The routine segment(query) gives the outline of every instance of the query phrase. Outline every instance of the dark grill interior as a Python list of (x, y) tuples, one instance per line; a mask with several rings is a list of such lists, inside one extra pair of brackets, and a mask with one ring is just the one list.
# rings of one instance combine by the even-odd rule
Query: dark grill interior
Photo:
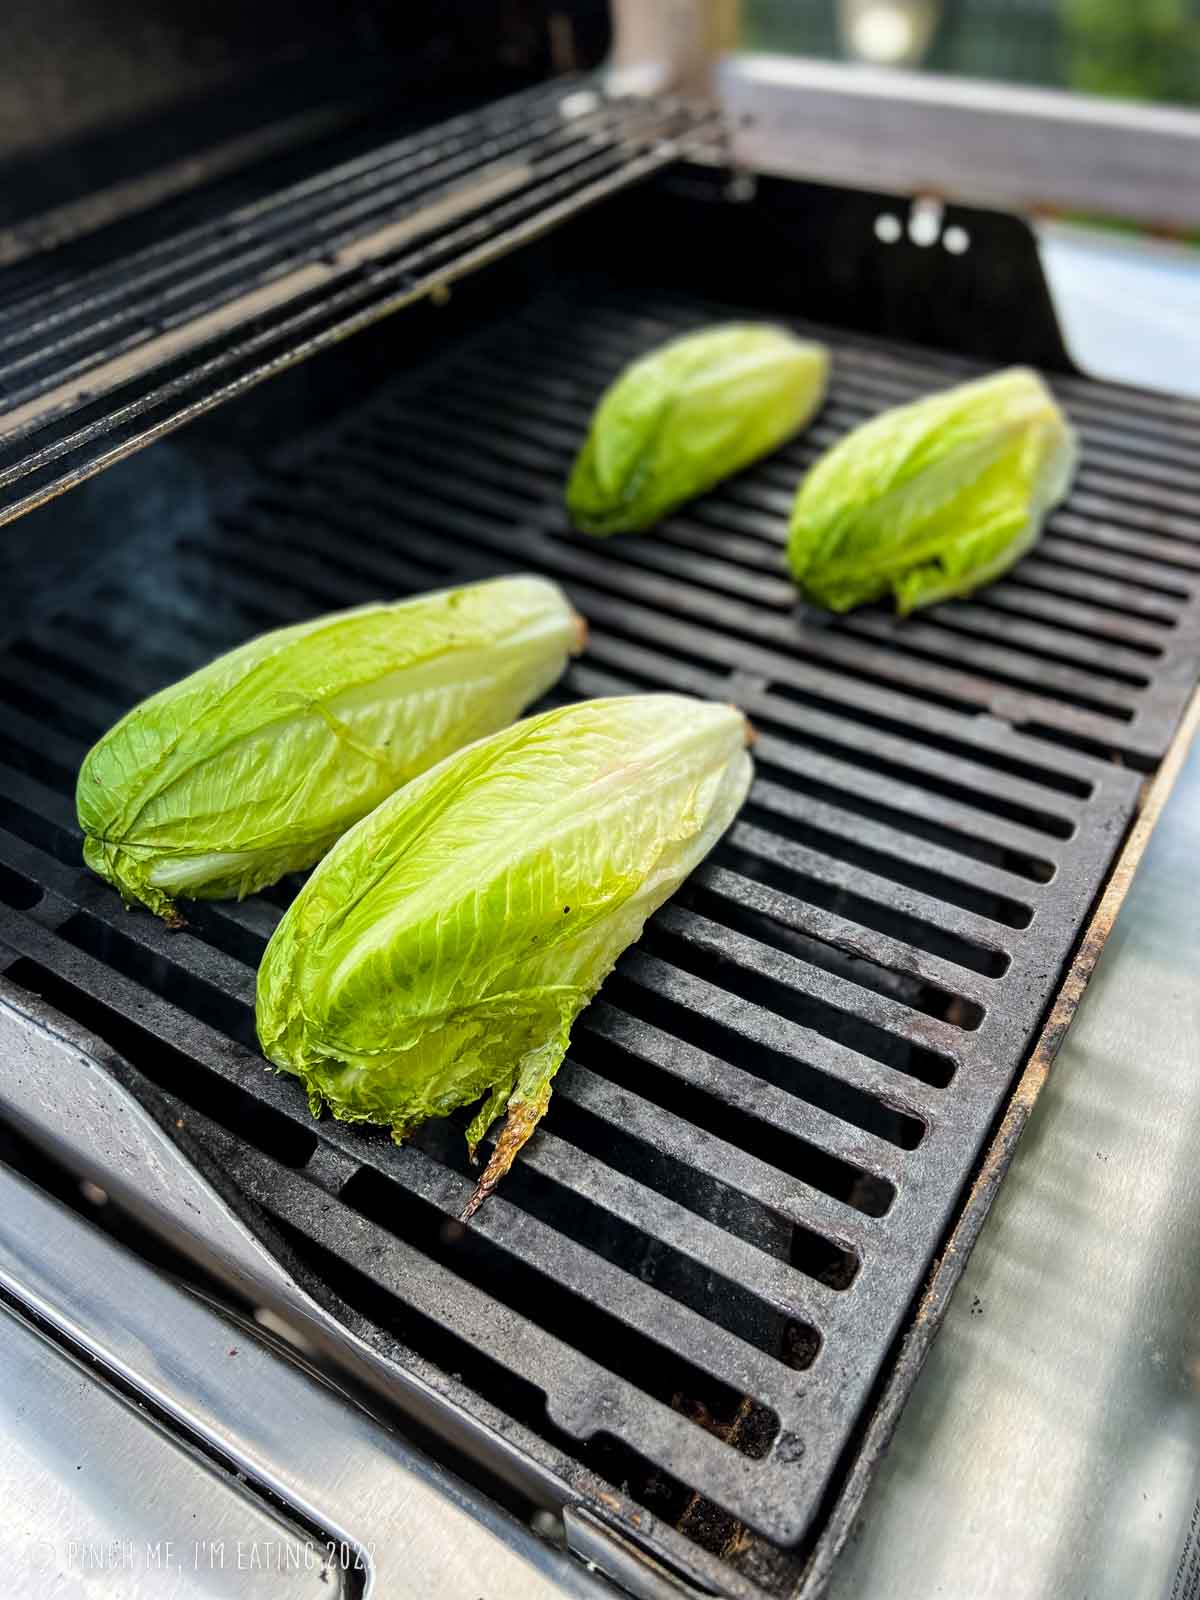
[[(873, 411), (977, 370), (969, 361), (837, 332), (831, 399), (805, 438), (639, 538), (594, 542), (569, 534), (560, 500), (566, 470), (597, 392), (626, 360), (672, 331), (743, 308), (615, 290), (580, 272), (473, 329), (423, 374), (395, 377), (350, 419), (303, 439), (261, 467), (221, 514), (134, 547), (0, 656), (0, 894), (7, 975), (90, 1026), (177, 1100), (231, 1175), (333, 1288), (433, 1370), (444, 1393), (564, 1473), (586, 1464), (694, 1537), (737, 1556), (732, 1517), (785, 1547), (804, 1539), (1135, 809), (1143, 774), (1160, 758), (1196, 675), (1200, 619), (1200, 415), (1184, 405), (1071, 377), (1054, 380), (1082, 432), (1084, 460), (1075, 491), (1030, 559), (987, 592), (900, 624), (878, 607), (833, 624), (798, 616), (780, 556), (796, 476), (821, 448)], [(310, 1120), (298, 1085), (265, 1070), (252, 1035), (253, 967), (294, 885), (236, 904), (197, 905), (184, 933), (130, 913), (80, 866), (71, 787), (85, 746), (135, 700), (253, 632), (331, 607), (524, 567), (558, 577), (591, 623), (591, 646), (557, 692), (562, 697), (666, 688), (738, 700), (760, 730), (753, 796), (728, 838), (629, 952), (581, 1024), (543, 1128), (469, 1231), (452, 1220), (472, 1188), (459, 1125), (431, 1124), (401, 1151), (381, 1132)]]

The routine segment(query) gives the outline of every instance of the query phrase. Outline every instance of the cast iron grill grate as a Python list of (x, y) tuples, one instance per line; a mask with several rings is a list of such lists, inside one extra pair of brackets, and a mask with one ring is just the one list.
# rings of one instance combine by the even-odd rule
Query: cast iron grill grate
[(712, 111), (661, 97), (653, 101), (611, 96), (587, 79), (560, 79), (377, 147), (230, 209), (216, 205), (207, 219), (130, 251), (119, 228), (104, 248), (86, 239), (0, 277), (0, 520), (12, 518), (270, 375), (446, 285), (594, 203), (642, 180), (717, 132)]
[[(570, 535), (560, 503), (563, 478), (590, 406), (607, 378), (650, 342), (730, 308), (607, 295), (581, 282), (534, 301), (446, 358), (431, 378), (394, 382), (354, 419), (265, 468), (240, 506), (14, 644), (0, 660), (0, 928), (9, 976), (74, 1015), (195, 1112), (230, 1174), (339, 1291), (438, 1372), (445, 1393), (566, 1474), (583, 1461), (693, 1530), (695, 1493), (781, 1546), (803, 1539), (1136, 807), (1141, 776), (1161, 756), (1197, 673), (1200, 618), (1200, 416), (1172, 403), (1078, 379), (1054, 380), (1084, 436), (1077, 489), (1031, 558), (984, 594), (899, 624), (877, 609), (825, 627), (797, 617), (779, 552), (798, 469), (839, 432), (878, 408), (975, 370), (969, 362), (837, 333), (830, 402), (806, 438), (637, 539), (593, 542)], [(522, 567), (559, 578), (591, 623), (591, 646), (559, 691), (561, 697), (664, 688), (737, 699), (759, 727), (758, 777), (745, 812), (714, 856), (654, 919), (581, 1023), (542, 1131), (467, 1233), (452, 1221), (471, 1188), (459, 1127), (433, 1124), (401, 1151), (379, 1132), (311, 1122), (298, 1086), (265, 1070), (252, 1041), (253, 965), (293, 890), (198, 908), (185, 933), (122, 911), (115, 895), (80, 869), (71, 790), (83, 749), (133, 700), (253, 631), (339, 604)]]

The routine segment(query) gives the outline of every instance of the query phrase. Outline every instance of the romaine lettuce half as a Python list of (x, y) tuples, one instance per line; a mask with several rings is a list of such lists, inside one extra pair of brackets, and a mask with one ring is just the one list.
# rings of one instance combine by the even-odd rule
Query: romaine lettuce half
[(338, 837), (394, 790), (465, 744), (510, 722), (559, 677), (570, 654), (582, 647), (583, 625), (557, 586), (537, 576), (513, 576), (317, 618), (254, 639), (143, 702), (121, 719), (87, 754), (79, 774), (76, 801), (87, 864), (119, 889), (127, 904), (141, 902), (169, 921), (178, 921), (174, 897), (239, 897), (317, 861)]
[(257, 1027), (265, 1056), (304, 1081), (314, 1115), (326, 1102), (338, 1118), (389, 1124), (398, 1142), (424, 1121), (479, 1102), (466, 1136), (472, 1150), (502, 1111), (507, 1119), (466, 1216), (490, 1193), (545, 1111), (574, 1020), (648, 917), (703, 858), (734, 818), (751, 782), (747, 721), (735, 708), (674, 695), (649, 694), (573, 704), (527, 720), (453, 755), (386, 801), (337, 843), (307, 882), (267, 946), (257, 979)]
[(969, 592), (1005, 573), (1037, 541), (1046, 513), (1067, 494), (1078, 456), (1074, 432), (1041, 379), (1031, 369), (1013, 368), (887, 411), (853, 431), (818, 459), (800, 485), (789, 523), (788, 565), (805, 598), (838, 613), (891, 592), (900, 614)]
[(631, 364), (602, 396), (569, 479), (566, 498), (571, 521), (582, 532), (601, 535), (647, 529), (672, 509), (782, 444), (808, 422), (823, 399), (829, 370), (828, 349), (769, 324), (732, 324), (713, 327), (673, 339)]

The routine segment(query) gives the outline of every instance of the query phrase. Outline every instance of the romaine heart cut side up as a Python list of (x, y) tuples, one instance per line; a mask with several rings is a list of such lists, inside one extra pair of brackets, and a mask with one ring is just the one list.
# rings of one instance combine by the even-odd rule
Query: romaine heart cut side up
[(807, 424), (823, 401), (829, 370), (828, 349), (770, 324), (736, 323), (707, 328), (669, 341), (626, 367), (600, 399), (568, 482), (566, 500), (572, 523), (582, 533), (604, 535), (648, 529), (674, 508), (785, 443)]
[(326, 1104), (339, 1119), (389, 1124), (398, 1142), (427, 1119), (478, 1104), (466, 1136), (472, 1151), (499, 1115), (506, 1121), (464, 1218), (492, 1192), (545, 1111), (573, 1023), (648, 917), (701, 861), (734, 819), (750, 785), (749, 724), (737, 708), (676, 695), (650, 694), (574, 703), (526, 720), (454, 754), (389, 799), (342, 838), (312, 875), (276, 929), (259, 968), (257, 1034), (268, 1060), (303, 1079), (314, 1115)]
[(399, 787), (455, 750), (511, 722), (554, 683), (583, 643), (584, 625), (556, 585), (536, 576), (511, 576), (316, 618), (255, 638), (139, 704), (102, 737), (83, 760), (75, 798), (87, 865), (119, 889), (127, 905), (140, 903), (177, 925), (177, 898), (238, 898), (314, 864), (345, 831)]
[(887, 411), (846, 435), (816, 462), (801, 483), (789, 521), (788, 564), (804, 598), (837, 613), (891, 594), (900, 615), (950, 598), (965, 596), (1009, 570), (1037, 542), (1047, 513), (1067, 495), (1077, 460), (1075, 434), (1042, 380), (1030, 369), (1013, 368)]

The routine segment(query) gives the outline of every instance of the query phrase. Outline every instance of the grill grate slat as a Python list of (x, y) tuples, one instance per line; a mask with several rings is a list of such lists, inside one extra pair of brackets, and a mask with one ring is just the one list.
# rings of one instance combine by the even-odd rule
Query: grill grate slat
[(1060, 829), (1033, 829), (1005, 820), (993, 811), (958, 801), (953, 795), (944, 798), (924, 786), (894, 781), (876, 768), (869, 799), (857, 799), (861, 789), (861, 766), (829, 758), (806, 748), (770, 735), (761, 737), (758, 746), (762, 768), (783, 778), (789, 787), (818, 799), (822, 792), (835, 794), (837, 807), (886, 821), (893, 821), (900, 832), (916, 831), (945, 844), (950, 851), (992, 862), (1012, 875), (1046, 882), (1052, 874), (1052, 863), (1041, 859), (1047, 836), (1060, 836)]
[[(1068, 379), (1057, 386), (1102, 451), (1036, 554), (992, 590), (902, 624), (874, 609), (823, 626), (795, 612), (780, 549), (795, 479), (823, 441), (883, 404), (977, 370), (971, 363), (837, 334), (832, 402), (808, 437), (635, 540), (586, 541), (567, 530), (561, 486), (585, 416), (607, 377), (651, 342), (724, 309), (651, 295), (631, 303), (585, 279), (566, 281), (451, 352), (430, 377), (400, 376), (345, 425), (305, 439), (255, 471), (239, 500), (203, 526), (158, 539), (122, 582), (100, 566), (92, 592), (0, 653), (0, 967), (93, 1029), (186, 1107), (227, 1170), (331, 1283), (405, 1344), (481, 1417), (511, 1411), (529, 1447), (626, 1477), (649, 1504), (660, 1472), (780, 1543), (796, 1543), (809, 1525), (1139, 798), (1140, 771), (1158, 761), (1200, 663), (1194, 572), (1200, 565), (1185, 447), (1200, 431), (1186, 409)], [(299, 1085), (266, 1069), (253, 1047), (253, 968), (296, 885), (237, 904), (198, 904), (182, 934), (130, 913), (82, 867), (70, 793), (85, 746), (136, 699), (254, 631), (337, 606), (519, 568), (556, 576), (591, 623), (591, 642), (554, 697), (663, 688), (737, 700), (758, 727), (758, 773), (747, 808), (718, 849), (624, 957), (577, 1028), (545, 1125), (468, 1232), (453, 1220), (472, 1185), (458, 1118), (426, 1127), (402, 1150), (381, 1131), (310, 1120)]]
[[(981, 596), (972, 597), (975, 605), (1002, 617), (1030, 618), (1051, 624), (1058, 632), (1076, 635), (1083, 640), (1101, 643), (1107, 650), (1117, 640), (1151, 660), (1162, 658), (1167, 651), (1160, 628), (1139, 619), (1111, 614), (1058, 595), (1048, 595), (1031, 585), (1022, 585), (1019, 578), (1010, 577)], [(952, 608), (947, 614), (957, 616), (957, 610)]]
[[(359, 1269), (394, 1295), (406, 1295), (430, 1321), (472, 1346), (483, 1329), (492, 1335), (489, 1352), (538, 1392), (543, 1375), (567, 1361), (580, 1369), (581, 1384), (572, 1396), (546, 1397), (547, 1421), (579, 1438), (588, 1435), (594, 1417), (601, 1418), (603, 1432), (633, 1433), (646, 1441), (657, 1457), (670, 1460), (685, 1480), (717, 1483), (723, 1499), (776, 1497), (778, 1491), (766, 1473), (755, 1472), (753, 1463), (664, 1402), (581, 1357), (569, 1344), (497, 1309), (494, 1271), (486, 1289), (477, 1289), (457, 1272), (443, 1271), (393, 1231), (363, 1218), (346, 1241), (323, 1214), (318, 1194), (306, 1188), (302, 1176), (260, 1161), (236, 1163), (232, 1173), (254, 1200)], [(770, 1505), (770, 1514), (783, 1522), (794, 1514), (788, 1506)], [(443, 1207), (454, 1203), (444, 1191), (437, 1197)]]
[(720, 898), (730, 907), (740, 907), (759, 914), (852, 958), (942, 989), (948, 995), (966, 998), (976, 1006), (986, 1006), (992, 998), (992, 989), (969, 970), (843, 917), (839, 917), (719, 864), (710, 864), (699, 869), (692, 881), (694, 886)]
[[(562, 1080), (563, 1102), (586, 1110), (602, 1127), (609, 1147), (619, 1139), (636, 1140), (667, 1158), (671, 1168), (682, 1164), (712, 1180), (722, 1199), (708, 1214), (724, 1226), (731, 1225), (718, 1214), (729, 1206), (724, 1191), (753, 1202), (785, 1225), (785, 1233), (791, 1234), (791, 1223), (802, 1223), (816, 1234), (834, 1240), (847, 1252), (865, 1247), (869, 1233), (845, 1208), (847, 1203), (840, 1195), (827, 1198), (823, 1190), (801, 1196), (780, 1172), (746, 1151), (645, 1099), (578, 1065), (573, 1058), (573, 1068)], [(755, 1236), (768, 1230), (757, 1226), (752, 1231), (735, 1228), (748, 1243), (772, 1248)], [(838, 1174), (840, 1191), (853, 1193), (853, 1169)]]
[[(717, 1039), (710, 1036), (704, 1049), (601, 998), (594, 1005), (580, 1025), (580, 1039), (572, 1046), (575, 1057), (602, 1062), (611, 1076), (615, 1052), (644, 1068), (658, 1069), (668, 1077), (704, 1093), (714, 1103), (716, 1115), (724, 1116), (729, 1107), (790, 1140), (861, 1169), (868, 1178), (880, 1178), (893, 1190), (902, 1168), (896, 1141), (870, 1131), (801, 1097), (800, 1093), (781, 1087), (716, 1053)], [(917, 1129), (911, 1143), (920, 1142)]]
[[(763, 615), (762, 600), (775, 603), (791, 592), (782, 579), (763, 590), (745, 578), (730, 579), (727, 564), (692, 558), (661, 543), (631, 551), (629, 560), (645, 571), (640, 583), (626, 586), (646, 603), (692, 621), (708, 613), (735, 637), (771, 642), (803, 660), (827, 661), (844, 672), (876, 682), (894, 683), (915, 694), (936, 697), (958, 708), (982, 709), (1015, 722), (1038, 721), (1096, 742), (1110, 741), (1136, 750), (1137, 701), (1122, 686), (1076, 674), (1069, 669), (1035, 665), (1022, 676), (985, 676), (958, 668), (952, 677), (953, 697), (946, 696), (945, 649), (936, 662), (925, 662), (903, 625), (885, 618), (851, 619), (814, 634), (801, 651), (789, 616)], [(498, 550), (502, 541), (515, 551), (541, 546), (542, 563), (547, 561), (544, 538), (518, 520), (506, 531), (481, 527), (476, 509), (486, 507), (490, 493), (456, 483), (450, 493), (455, 505), (430, 498), (438, 482), (437, 469), (408, 462), (397, 463), (377, 452), (374, 475), (394, 489), (406, 489), (406, 502), (435, 525), (450, 526)], [(1021, 580), (1085, 597), (1099, 604), (1114, 606), (1123, 595), (1128, 609), (1175, 623), (1178, 611), (1162, 598), (1030, 557), (1021, 566)], [(563, 542), (558, 571), (565, 580), (592, 581), (603, 569), (603, 559)], [(330, 470), (317, 463), (317, 479), (334, 478), (328, 489), (332, 500), (354, 495), (342, 468)], [(958, 654), (962, 663), (1011, 659), (1001, 652), (964, 644)], [(566, 526), (555, 502), (542, 517), (558, 530)], [(757, 606), (729, 596), (748, 592), (758, 593)], [(1062, 687), (1058, 699), (1037, 691), (1039, 683), (1049, 690)], [(1129, 723), (1129, 731), (1114, 734), (1113, 721)], [(869, 629), (873, 644), (864, 647), (862, 632)], [(525, 508), (510, 501), (518, 518)]]
[(651, 926), (669, 931), (698, 955), (713, 957), (716, 962), (765, 979), (789, 996), (775, 1007), (786, 1015), (795, 997), (803, 996), (805, 1010), (815, 1001), (845, 1020), (850, 1030), (858, 1023), (907, 1047), (939, 1058), (934, 1070), (949, 1077), (958, 1067), (959, 1037), (953, 1028), (850, 981), (814, 967), (798, 957), (693, 912), (678, 904), (662, 909)]
[[(630, 585), (623, 594), (596, 588), (573, 572), (568, 575), (588, 614), (624, 636), (640, 629), (660, 647), (695, 662), (707, 655), (718, 673), (727, 674), (731, 663), (771, 682), (778, 693), (804, 693), (788, 681), (798, 676), (793, 662), (759, 649), (739, 636), (713, 639), (628, 598)], [(839, 711), (862, 718), (865, 714), (889, 715), (899, 729), (917, 723), (930, 730), (943, 725), (963, 746), (979, 730), (1003, 739), (1006, 730), (993, 724), (987, 730), (966, 729), (960, 718), (939, 719), (937, 706), (885, 692), (875, 695), (858, 688), (852, 705), (846, 698), (844, 680), (834, 674), (823, 674), (806, 662), (803, 680), (806, 692), (827, 691)], [(382, 514), (382, 499), (360, 496), (351, 519), (335, 495), (306, 491), (308, 536), (328, 558), (338, 544), (328, 530), (343, 530), (360, 540), (392, 537)], [(471, 569), (482, 573), (504, 570), (513, 557), (538, 547), (535, 541), (527, 544), (512, 530), (486, 528), (477, 520), (456, 516), (445, 522), (436, 503), (424, 499), (416, 505), (429, 511), (432, 524), (443, 523), (450, 534), (478, 533), (488, 541), (471, 549)], [(446, 549), (445, 540), (413, 523), (405, 528), (405, 555), (433, 559)], [(389, 581), (405, 568), (374, 551), (368, 556), (360, 549), (348, 559), (377, 575), (379, 581)], [(1066, 774), (1076, 770), (1068, 751), (1059, 749), (1043, 780), (1053, 787), (1063, 787)], [(290, 519), (274, 535), (283, 542), (306, 537), (303, 527)], [(255, 558), (236, 551), (227, 560), (255, 563)], [(325, 540), (318, 539), (314, 525), (324, 517)], [(255, 522), (254, 536), (271, 542), (268, 534)], [(596, 565), (588, 573), (604, 576), (604, 568)], [(506, 545), (513, 548), (508, 563), (503, 554)], [(1026, 767), (1033, 767), (1026, 743)], [(541, 565), (556, 557), (543, 553)]]
[[(978, 361), (941, 350), (931, 350), (848, 329), (838, 329), (839, 383), (848, 378), (848, 394), (860, 389), (870, 410), (902, 401), (928, 390), (982, 375)], [(1102, 386), (1089, 380), (1051, 373), (1047, 380), (1080, 419), (1120, 424), (1122, 443), (1144, 438), (1152, 446), (1173, 438), (1187, 449), (1194, 441), (1197, 417), (1194, 399), (1126, 387)], [(608, 332), (612, 349), (632, 339), (647, 345), (707, 321), (730, 317), (731, 306), (692, 294), (668, 303), (652, 292), (632, 304), (615, 305), (593, 300), (583, 332), (589, 339)], [(554, 308), (532, 308), (526, 319), (528, 326), (542, 334), (561, 333), (562, 321)], [(790, 315), (787, 320), (808, 336), (826, 339), (829, 329)], [(1200, 537), (1193, 524), (1192, 537)]]
[(927, 627), (951, 636), (942, 640), (943, 645), (964, 637), (1002, 646), (1029, 659), (1029, 670), (1036, 671), (1040, 661), (1085, 668), (1090, 677), (1102, 680), (1097, 689), (1102, 693), (1105, 679), (1137, 689), (1149, 688), (1151, 681), (1144, 657), (1109, 642), (1100, 660), (1094, 642), (1090, 645), (1064, 632), (1007, 614), (999, 608), (961, 602), (928, 621)]
[(789, 837), (819, 837), (828, 853), (854, 864), (870, 864), (875, 871), (915, 887), (936, 887), (940, 897), (1012, 927), (1026, 926), (1032, 917), (1036, 885), (1005, 871), (976, 863), (973, 858), (921, 839), (914, 831), (905, 831), (861, 817), (857, 813), (760, 777), (755, 783), (749, 801), (750, 813), (758, 817), (767, 812), (776, 830)]
[(862, 1094), (927, 1121), (933, 1117), (939, 1098), (923, 1081), (898, 1068), (873, 1059), (850, 1046), (802, 1024), (782, 1017), (769, 1006), (718, 984), (714, 979), (696, 974), (661, 955), (652, 955), (639, 948), (622, 959), (617, 972), (643, 990), (643, 1004), (663, 1002), (720, 1026), (741, 1038), (775, 1048)]

